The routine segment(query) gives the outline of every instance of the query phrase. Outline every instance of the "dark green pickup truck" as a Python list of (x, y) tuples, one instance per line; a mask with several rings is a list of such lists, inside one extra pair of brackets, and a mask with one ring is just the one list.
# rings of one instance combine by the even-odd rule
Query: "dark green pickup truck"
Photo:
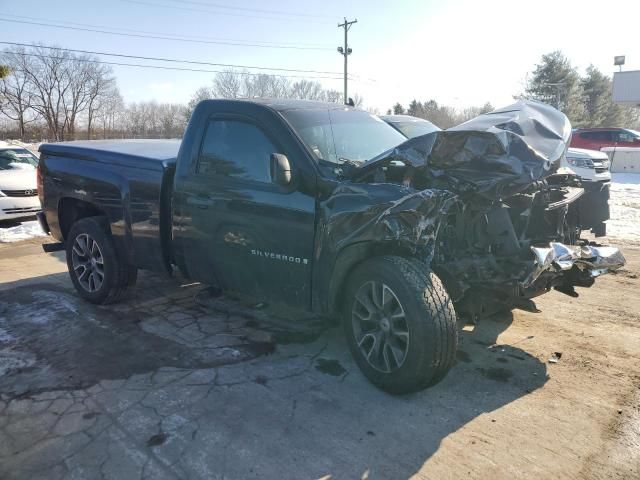
[(38, 174), (42, 226), (65, 245), (70, 276), (80, 296), (96, 304), (117, 301), (135, 283), (137, 268), (169, 272), (177, 267), (187, 278), (325, 315), (341, 317), (351, 351), (365, 375), (378, 386), (395, 394), (424, 388), (442, 379), (454, 363), (459, 323), (483, 317), (500, 308), (534, 308), (531, 298), (552, 289), (575, 296), (575, 286), (590, 287), (596, 276), (625, 264), (618, 249), (595, 245), (579, 238), (580, 212), (574, 201), (584, 192), (574, 177), (555, 172), (570, 137), (570, 126), (563, 114), (546, 105), (523, 101), (445, 131), (437, 131), (408, 140), (376, 116), (347, 106), (314, 102), (253, 100), (206, 100), (196, 107), (182, 142), (149, 140), (76, 142), (42, 145)]

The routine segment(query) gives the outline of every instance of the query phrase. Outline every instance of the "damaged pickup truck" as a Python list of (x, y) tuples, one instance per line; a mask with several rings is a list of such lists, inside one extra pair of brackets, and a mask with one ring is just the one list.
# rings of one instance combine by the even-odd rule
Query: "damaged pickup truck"
[(341, 316), (350, 349), (361, 370), (375, 385), (394, 394), (419, 390), (442, 380), (454, 363), (459, 325), (505, 308), (535, 309), (532, 298), (553, 289), (577, 297), (576, 287), (591, 287), (596, 277), (622, 266), (625, 260), (617, 248), (596, 245), (580, 238), (581, 213), (575, 202), (584, 192), (575, 176), (556, 170), (570, 140), (571, 127), (565, 116), (547, 105), (523, 101), (444, 131), (437, 131), (408, 140), (374, 115), (342, 105), (295, 100), (206, 100), (195, 108), (183, 141), (122, 141), (78, 142), (42, 145), (38, 176), (43, 228), (65, 244), (70, 277), (79, 295), (94, 303), (115, 302), (135, 283), (138, 268), (170, 272), (176, 267), (190, 279), (330, 316)]

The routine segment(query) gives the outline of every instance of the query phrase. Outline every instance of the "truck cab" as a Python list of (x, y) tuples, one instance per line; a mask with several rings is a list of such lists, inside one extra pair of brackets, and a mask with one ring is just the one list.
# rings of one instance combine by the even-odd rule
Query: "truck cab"
[(239, 290), (262, 298), (283, 299), (294, 306), (309, 308), (312, 300), (311, 291), (313, 267), (319, 252), (315, 251), (319, 204), (324, 192), (333, 190), (332, 179), (322, 173), (339, 167), (344, 161), (364, 161), (403, 142), (404, 138), (369, 113), (341, 105), (288, 100), (267, 102), (221, 101), (201, 104), (195, 111), (182, 143), (175, 173), (173, 199), (173, 249), (176, 263), (192, 278), (198, 278), (226, 289)]

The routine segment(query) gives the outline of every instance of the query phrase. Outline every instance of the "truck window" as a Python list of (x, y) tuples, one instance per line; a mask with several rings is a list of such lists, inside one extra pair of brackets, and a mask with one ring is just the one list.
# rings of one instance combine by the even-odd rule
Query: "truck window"
[(283, 115), (317, 159), (339, 164), (347, 160), (362, 162), (370, 159), (406, 141), (404, 136), (379, 118), (367, 112), (345, 108), (333, 109), (311, 109), (289, 110), (282, 112)]
[(208, 124), (198, 160), (197, 173), (209, 175), (218, 175), (257, 181), (262, 182), (271, 182), (270, 173), (270, 155), (279, 151), (257, 126), (244, 121), (223, 119), (211, 119)]

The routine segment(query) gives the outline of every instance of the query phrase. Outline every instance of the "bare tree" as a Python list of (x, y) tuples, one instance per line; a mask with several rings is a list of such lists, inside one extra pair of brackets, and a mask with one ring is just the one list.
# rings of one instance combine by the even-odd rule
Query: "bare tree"
[(295, 82), (291, 85), (290, 96), (297, 99), (315, 100), (320, 101), (324, 100), (324, 90), (320, 82), (303, 79)]
[(244, 96), (243, 87), (244, 77), (243, 72), (240, 72), (232, 70), (226, 70), (215, 75), (211, 92), (211, 93), (214, 98), (238, 98)]
[[(34, 117), (43, 119), (47, 125), (50, 137), (54, 140), (62, 140), (75, 135), (76, 126), (80, 118), (89, 108), (94, 109), (93, 103), (100, 94), (109, 88), (109, 84), (113, 82), (110, 68), (99, 64), (97, 58), (84, 55), (76, 55), (64, 49), (51, 49), (40, 45), (27, 49), (23, 48), (4, 51), (3, 60), (10, 68), (10, 74), (3, 82), (3, 88), (13, 100), (6, 103), (12, 105), (12, 117), (17, 119), (23, 135), (27, 112), (32, 112)], [(94, 112), (90, 112), (90, 118), (92, 123)]]
[(261, 74), (253, 76), (245, 74), (244, 77), (244, 97), (251, 98), (257, 97), (264, 98), (286, 98), (290, 96), (290, 82), (284, 77), (265, 74)]
[(149, 138), (172, 138), (181, 137), (186, 126), (186, 116), (184, 110), (188, 107), (178, 104), (160, 103), (153, 101), (149, 102), (130, 103), (123, 111), (123, 121), (124, 127), (128, 134), (138, 138), (148, 137)]
[(184, 112), (185, 120), (188, 121), (191, 115), (197, 104), (204, 100), (208, 99), (217, 98), (212, 88), (206, 87), (200, 87), (194, 93), (191, 98), (187, 105), (187, 107)]
[[(24, 71), (18, 67), (20, 64), (12, 53), (6, 53), (2, 55), (2, 61), (7, 64), (7, 74), (2, 80), (0, 94), (0, 112), (12, 120), (17, 121), (20, 138), (25, 138), (25, 125), (34, 119), (29, 117), (29, 113), (31, 109), (31, 93), (28, 87), (28, 79)], [(24, 53), (24, 48), (19, 49)]]
[[(202, 87), (195, 92), (188, 106), (186, 113), (188, 117), (199, 101), (209, 98), (252, 98), (256, 97), (271, 98), (291, 98), (324, 101), (338, 103), (342, 102), (342, 92), (335, 90), (323, 88), (322, 84), (316, 81), (304, 79), (299, 80), (292, 83), (288, 78), (279, 75), (263, 74), (253, 74), (245, 70), (235, 70), (231, 69), (218, 73), (213, 79), (211, 88)], [(357, 106), (361, 106), (363, 102), (362, 97), (356, 94), (352, 97)]]
[(160, 128), (161, 136), (165, 138), (172, 138), (181, 137), (186, 127), (185, 116), (184, 112), (185, 108), (183, 105), (177, 104), (162, 104), (159, 106)]
[(52, 56), (49, 51), (36, 46), (28, 55), (16, 54), (20, 62), (19, 68), (23, 70), (27, 78), (32, 97), (31, 106), (35, 112), (41, 116), (46, 122), (50, 133), (54, 140), (64, 140), (67, 124), (64, 96), (68, 94), (71, 84), (68, 73), (68, 65), (71, 60), (71, 54), (66, 51), (58, 51)]
[(125, 108), (123, 100), (115, 84), (112, 89), (108, 91), (103, 95), (99, 97), (100, 99), (95, 111), (95, 116), (102, 126), (103, 138), (107, 138), (110, 136), (116, 136), (120, 130), (124, 135), (124, 129), (122, 123)]
[(91, 140), (92, 128), (96, 114), (100, 111), (105, 103), (108, 103), (114, 94), (115, 84), (115, 79), (111, 74), (110, 69), (98, 64), (93, 64), (89, 70), (87, 110), (87, 138)]
[(63, 107), (65, 129), (69, 138), (75, 138), (75, 130), (78, 114), (84, 111), (88, 106), (91, 76), (89, 71), (91, 67), (86, 56), (78, 57), (70, 55), (70, 59), (65, 66), (65, 78), (60, 80), (64, 83), (68, 83), (67, 94), (61, 96)]
[(343, 93), (337, 90), (325, 90), (323, 100), (327, 102), (336, 103), (341, 103), (343, 100)]

